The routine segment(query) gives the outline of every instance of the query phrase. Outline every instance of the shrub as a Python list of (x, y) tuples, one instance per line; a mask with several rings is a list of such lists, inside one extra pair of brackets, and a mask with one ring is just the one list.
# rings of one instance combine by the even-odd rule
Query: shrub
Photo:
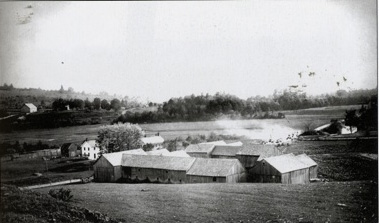
[(49, 195), (58, 200), (61, 200), (66, 202), (70, 200), (73, 196), (72, 194), (71, 196), (71, 191), (70, 189), (66, 189), (60, 188), (59, 190), (57, 189), (52, 189), (49, 191)]

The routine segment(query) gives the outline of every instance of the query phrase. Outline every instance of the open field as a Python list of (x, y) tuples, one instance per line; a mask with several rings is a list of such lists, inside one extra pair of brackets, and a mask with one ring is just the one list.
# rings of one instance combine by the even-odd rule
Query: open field
[[(305, 185), (257, 184), (196, 184), (178, 185), (156, 184), (120, 184), (94, 183), (83, 185), (69, 185), (63, 187), (72, 191), (74, 204), (105, 213), (113, 217), (124, 219), (128, 222), (268, 222), (377, 222), (377, 197), (376, 193), (377, 183), (369, 182), (345, 182), (317, 183)], [(37, 189), (38, 192), (47, 193), (49, 188)]]
[[(301, 132), (307, 127), (314, 128), (330, 122), (331, 118), (343, 118), (345, 110), (353, 106), (337, 106), (330, 108), (323, 108), (309, 109), (294, 111), (286, 111), (286, 119), (264, 119), (242, 120), (222, 120), (216, 121), (194, 122), (155, 123), (153, 124), (140, 124), (147, 134), (159, 132), (161, 136), (168, 140), (180, 137), (185, 138), (189, 135), (207, 135), (214, 131), (217, 134), (239, 135), (249, 138), (268, 139), (272, 134), (273, 129), (279, 132), (280, 137), (284, 137), (293, 132)], [(97, 133), (102, 125), (87, 125), (83, 126), (76, 126), (51, 129), (39, 129), (11, 132), (13, 133), (5, 133), (0, 135), (0, 141), (5, 142), (14, 142), (18, 140), (21, 143), (25, 142), (30, 143), (35, 143), (40, 140), (51, 145), (61, 145), (62, 143), (71, 142), (77, 143), (82, 142), (85, 138), (94, 139), (97, 137)]]

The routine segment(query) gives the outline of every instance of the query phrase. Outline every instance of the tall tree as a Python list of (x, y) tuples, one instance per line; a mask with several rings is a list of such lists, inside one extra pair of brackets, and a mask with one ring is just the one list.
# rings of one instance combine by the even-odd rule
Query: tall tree
[(143, 142), (139, 139), (143, 136), (143, 130), (137, 125), (135, 125), (128, 123), (124, 124), (118, 124), (107, 126), (102, 126), (98, 133), (98, 137), (97, 141), (100, 146), (101, 153), (105, 153), (121, 151), (134, 149), (141, 148)]
[(93, 103), (94, 109), (99, 110), (101, 106), (101, 99), (96, 97), (96, 99), (95, 97)]

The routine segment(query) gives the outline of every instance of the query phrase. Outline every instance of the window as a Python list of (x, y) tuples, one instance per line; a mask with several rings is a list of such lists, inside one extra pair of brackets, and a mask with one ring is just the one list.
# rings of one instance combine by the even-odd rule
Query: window
[(139, 173), (141, 170), (142, 169), (138, 169)]
[(171, 182), (170, 178), (168, 178), (168, 182)]
[(159, 177), (157, 177), (157, 181), (159, 181)]
[(216, 182), (217, 180), (217, 178), (215, 177), (213, 177), (213, 182)]
[(94, 159), (96, 159), (96, 154), (94, 154)]
[(166, 172), (167, 173), (168, 173), (167, 169)]
[(180, 178), (179, 182), (182, 183), (182, 180)]

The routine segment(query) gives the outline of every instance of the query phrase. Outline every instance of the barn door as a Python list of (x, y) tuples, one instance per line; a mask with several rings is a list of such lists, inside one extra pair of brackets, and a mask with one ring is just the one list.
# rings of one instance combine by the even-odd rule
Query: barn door
[(98, 167), (97, 169), (96, 167), (96, 171), (95, 175), (98, 181), (103, 182), (110, 182), (111, 180), (112, 174), (112, 170), (111, 172), (108, 168), (102, 167)]

